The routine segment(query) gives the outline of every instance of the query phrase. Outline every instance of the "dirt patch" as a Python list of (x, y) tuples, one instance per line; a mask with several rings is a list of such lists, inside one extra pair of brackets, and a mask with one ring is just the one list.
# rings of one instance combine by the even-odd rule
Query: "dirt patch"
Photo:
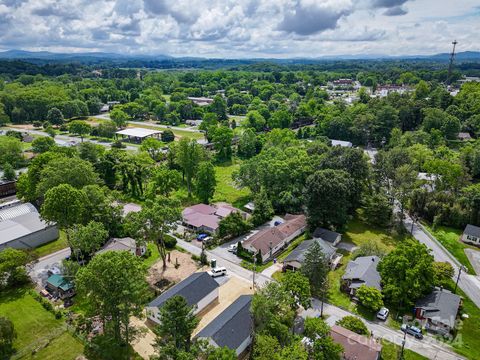
[[(167, 267), (164, 271), (162, 259), (160, 259), (150, 268), (147, 277), (148, 283), (153, 287), (160, 281), (164, 279), (174, 283), (178, 283), (199, 269), (199, 267), (196, 262), (192, 259), (190, 254), (181, 252), (177, 250), (173, 250), (170, 254), (170, 262), (167, 262)], [(178, 268), (174, 268), (176, 263), (179, 264)]]
[(152, 330), (147, 327), (144, 320), (134, 317), (130, 318), (131, 325), (141, 332), (132, 343), (132, 346), (137, 353), (144, 359), (148, 359), (155, 354), (155, 348), (152, 346), (155, 342), (156, 337)]

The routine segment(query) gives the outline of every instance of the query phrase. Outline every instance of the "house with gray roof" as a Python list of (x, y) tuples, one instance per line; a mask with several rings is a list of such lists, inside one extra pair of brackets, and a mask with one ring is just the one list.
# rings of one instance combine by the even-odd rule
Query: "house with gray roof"
[(29, 203), (22, 203), (18, 201), (14, 201), (0, 206), (0, 250), (7, 247), (19, 249), (32, 249), (51, 241), (56, 240), (59, 236), (59, 231), (55, 224), (48, 223), (41, 219), (40, 215), (34, 206)]
[(146, 249), (145, 245), (138, 245), (135, 239), (128, 237), (123, 238), (112, 238), (104, 245), (102, 249), (97, 252), (97, 254), (102, 253), (108, 251), (128, 251), (137, 256), (142, 256), (146, 253)]
[(313, 233), (313, 238), (318, 238), (323, 240), (335, 246), (342, 240), (342, 236), (341, 234), (327, 229), (321, 228), (316, 228), (314, 232)]
[(476, 245), (480, 245), (480, 227), (469, 224), (467, 224), (463, 233), (461, 239), (463, 242), (472, 244)]
[(381, 290), (381, 278), (377, 268), (380, 258), (376, 256), (365, 256), (363, 257), (359, 257), (354, 260), (350, 261), (347, 265), (345, 273), (341, 279), (341, 287), (344, 291), (348, 292), (350, 296), (354, 297), (357, 289), (363, 285)]
[(160, 313), (159, 309), (164, 305), (167, 300), (177, 295), (184, 297), (188, 305), (194, 307), (194, 314), (199, 314), (210, 305), (218, 301), (219, 291), (219, 284), (206, 272), (198, 272), (191, 275), (179, 283), (167, 290), (151, 302), (146, 308), (148, 320), (149, 320), (155, 324), (160, 324)]
[(284, 260), (284, 268), (291, 270), (297, 270), (301, 267), (303, 262), (305, 258), (305, 255), (310, 248), (315, 242), (319, 244), (326, 259), (331, 267), (334, 268), (337, 266), (342, 256), (341, 254), (336, 253), (336, 248), (329, 243), (322, 239), (318, 238), (314, 239), (306, 240), (299, 244)]
[(442, 334), (447, 334), (455, 328), (455, 321), (462, 301), (461, 297), (449, 291), (442, 288), (435, 287), (431, 293), (423, 298), (417, 301), (415, 305), (415, 317), (423, 322), (425, 329), (432, 332)]
[(252, 295), (241, 295), (229, 306), (196, 335), (194, 339), (206, 339), (213, 347), (227, 347), (235, 351), (237, 356), (239, 356), (244, 353), (252, 341), (253, 322), (250, 310)]

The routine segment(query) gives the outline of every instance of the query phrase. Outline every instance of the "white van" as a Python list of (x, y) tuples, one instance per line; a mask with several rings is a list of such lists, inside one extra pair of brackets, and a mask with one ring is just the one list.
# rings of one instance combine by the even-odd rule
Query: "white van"
[(213, 277), (225, 276), (227, 273), (227, 271), (225, 267), (216, 267), (218, 268), (214, 268), (210, 271), (208, 271), (208, 274)]

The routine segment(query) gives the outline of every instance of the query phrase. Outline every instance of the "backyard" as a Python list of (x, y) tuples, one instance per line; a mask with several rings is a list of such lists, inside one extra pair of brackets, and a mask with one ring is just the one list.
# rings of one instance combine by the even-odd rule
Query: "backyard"
[(250, 199), (250, 190), (246, 188), (237, 188), (232, 178), (232, 174), (239, 169), (241, 162), (240, 160), (234, 158), (231, 162), (220, 164), (215, 166), (217, 185), (215, 193), (212, 202), (224, 201), (229, 203), (238, 208), (243, 207)]
[(460, 241), (462, 230), (452, 228), (443, 226), (439, 226), (435, 229), (434, 229), (426, 224), (422, 224), (444, 247), (462, 264), (467, 267), (469, 273), (474, 275), (476, 273), (466, 254), (465, 253), (465, 249), (471, 248), (472, 249), (479, 250), (473, 246), (464, 243)]
[(7, 316), (13, 323), (17, 334), (17, 338), (14, 343), (14, 347), (18, 351), (13, 357), (20, 359), (60, 359), (65, 360), (74, 359), (83, 352), (83, 344), (75, 338), (69, 333), (63, 320), (55, 319), (54, 315), (43, 308), (41, 304), (34, 299), (29, 292), (29, 288), (21, 288), (9, 291), (6, 291), (0, 295), (0, 316)]

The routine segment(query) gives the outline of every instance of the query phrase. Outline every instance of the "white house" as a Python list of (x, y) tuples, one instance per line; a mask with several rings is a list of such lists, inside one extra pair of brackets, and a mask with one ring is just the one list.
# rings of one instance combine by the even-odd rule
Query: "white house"
[(468, 224), (465, 229), (462, 235), (461, 240), (466, 243), (470, 243), (475, 245), (479, 245), (480, 243), (480, 227)]

